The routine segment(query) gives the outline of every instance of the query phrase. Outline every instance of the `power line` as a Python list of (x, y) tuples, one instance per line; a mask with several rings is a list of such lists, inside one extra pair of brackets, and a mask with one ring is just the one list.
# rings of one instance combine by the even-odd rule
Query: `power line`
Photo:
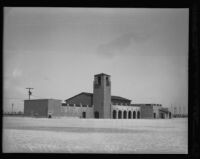
[(9, 97), (4, 97), (4, 99), (23, 99), (25, 98), (21, 98)]

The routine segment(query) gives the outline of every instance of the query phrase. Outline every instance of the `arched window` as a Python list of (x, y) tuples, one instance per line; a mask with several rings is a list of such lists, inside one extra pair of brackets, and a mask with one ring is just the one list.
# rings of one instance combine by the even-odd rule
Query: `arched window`
[(122, 111), (120, 109), (118, 112), (118, 119), (121, 119), (122, 117)]
[(137, 114), (137, 118), (140, 118), (140, 111), (138, 111)]
[(123, 118), (126, 119), (127, 117), (127, 112), (125, 110), (123, 113)]
[(133, 119), (137, 118), (136, 117), (136, 113), (137, 112), (133, 111)]
[(117, 113), (116, 110), (113, 110), (113, 119), (117, 119), (116, 118)]
[(129, 111), (128, 114), (128, 118), (131, 119), (131, 111)]

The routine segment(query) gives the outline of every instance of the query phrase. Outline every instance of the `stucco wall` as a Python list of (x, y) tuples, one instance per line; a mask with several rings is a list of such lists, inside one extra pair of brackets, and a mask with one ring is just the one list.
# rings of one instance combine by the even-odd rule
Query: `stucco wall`
[(153, 118), (153, 106), (151, 105), (145, 106), (147, 105), (140, 106), (141, 108), (141, 118), (145, 119), (149, 119)]
[(61, 113), (62, 111), (62, 116), (75, 117), (83, 118), (83, 112), (87, 113), (86, 114), (86, 118), (94, 118), (93, 111), (93, 107), (84, 107), (68, 106), (62, 106)]
[(61, 116), (62, 115), (61, 110), (61, 100), (51, 99), (49, 99), (48, 102), (48, 114), (51, 114), (53, 116), (51, 117), (57, 116)]

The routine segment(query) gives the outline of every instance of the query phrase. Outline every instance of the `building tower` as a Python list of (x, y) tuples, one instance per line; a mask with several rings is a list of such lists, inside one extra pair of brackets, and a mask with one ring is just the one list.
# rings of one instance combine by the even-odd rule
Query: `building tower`
[(111, 88), (110, 75), (107, 75), (102, 73), (94, 76), (93, 91), (93, 97), (94, 113), (94, 117), (97, 118), (111, 118)]

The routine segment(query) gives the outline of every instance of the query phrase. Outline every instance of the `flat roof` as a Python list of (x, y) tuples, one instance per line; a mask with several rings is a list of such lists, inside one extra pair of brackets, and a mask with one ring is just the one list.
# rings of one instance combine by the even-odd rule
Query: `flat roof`
[[(132, 101), (130, 100), (129, 99), (118, 96), (111, 96), (111, 100), (119, 100), (128, 101)], [(82, 94), (84, 94), (90, 96), (92, 99), (93, 97), (93, 93), (83, 92), (82, 92), (78, 94), (65, 100), (66, 101), (71, 99)]]
[(54, 99), (50, 98), (52, 99), (29, 99), (31, 100), (27, 99), (23, 101), (33, 101), (46, 100), (58, 100), (63, 101), (59, 99)]
[(161, 106), (163, 104), (159, 104), (149, 103), (135, 103), (132, 105), (148, 105), (146, 106), (150, 105), (154, 105), (152, 106), (157, 105)]

